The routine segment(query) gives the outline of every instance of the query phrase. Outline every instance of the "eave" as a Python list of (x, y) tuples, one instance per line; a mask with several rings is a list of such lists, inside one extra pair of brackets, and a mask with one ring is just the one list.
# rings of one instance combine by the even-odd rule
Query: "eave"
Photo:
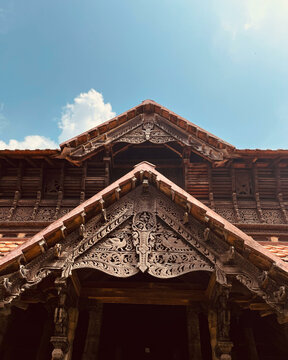
[[(104, 148), (110, 145), (116, 130), (121, 129), (128, 124), (135, 120), (138, 116), (155, 114), (155, 116), (159, 116), (171, 127), (183, 134), (183, 139), (188, 138), (185, 140), (178, 139), (179, 143), (193, 150), (193, 143), (195, 148), (199, 147), (202, 154), (205, 157), (213, 159), (213, 156), (209, 154), (214, 152), (217, 156), (218, 160), (223, 160), (223, 156), (234, 151), (235, 147), (194, 124), (157, 103), (151, 100), (145, 100), (139, 105), (116, 117), (96, 127), (73, 138), (61, 144), (62, 156), (75, 163), (80, 162), (99, 151), (100, 148)], [(81, 154), (81, 148), (85, 148), (85, 152)], [(89, 154), (87, 156), (87, 148)]]
[(278, 257), (272, 254), (249, 236), (216, 213), (155, 170), (154, 166), (146, 162), (141, 162), (131, 171), (121, 178), (53, 223), (7, 255), (0, 260), (0, 271), (1, 275), (16, 271), (19, 267), (19, 263), (28, 263), (43, 252), (43, 244), (45, 244), (45, 248), (49, 248), (62, 241), (66, 236), (98, 213), (101, 213), (105, 207), (117, 202), (120, 198), (142, 183), (143, 179), (145, 178), (162, 193), (169, 197), (177, 204), (183, 208), (183, 213), (188, 212), (194, 217), (205, 224), (217, 234), (222, 237), (241, 254), (248, 258), (253, 264), (265, 271), (270, 272), (272, 277), (285, 278), (288, 282), (288, 265)]

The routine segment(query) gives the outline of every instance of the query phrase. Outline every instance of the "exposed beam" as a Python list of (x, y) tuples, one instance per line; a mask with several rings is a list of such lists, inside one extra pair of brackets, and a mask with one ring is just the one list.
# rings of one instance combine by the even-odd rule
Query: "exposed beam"
[(130, 144), (129, 144), (125, 146), (118, 150), (119, 151), (113, 152), (113, 149), (112, 151), (112, 155), (113, 157), (119, 154), (124, 151), (128, 150), (128, 148), (132, 145)]
[(46, 157), (43, 157), (46, 162), (51, 166), (54, 167), (54, 163), (50, 158), (45, 156)]
[(182, 153), (181, 153), (175, 149), (171, 146), (167, 144), (164, 144), (165, 147), (169, 149), (175, 153), (181, 158), (183, 157)]
[(32, 159), (28, 157), (24, 157), (24, 161), (25, 159), (32, 167), (36, 168), (37, 167), (37, 163), (36, 165), (35, 163)]
[(17, 167), (17, 165), (10, 159), (5, 156), (1, 156), (0, 158), (4, 160), (10, 165), (13, 167)]
[(187, 305), (194, 301), (203, 302), (207, 301), (203, 290), (184, 290), (174, 289), (172, 288), (164, 290), (155, 286), (155, 289), (139, 288), (92, 288), (82, 287), (80, 296), (84, 298), (94, 299), (100, 302), (107, 303), (122, 303), (145, 304), (152, 304)]

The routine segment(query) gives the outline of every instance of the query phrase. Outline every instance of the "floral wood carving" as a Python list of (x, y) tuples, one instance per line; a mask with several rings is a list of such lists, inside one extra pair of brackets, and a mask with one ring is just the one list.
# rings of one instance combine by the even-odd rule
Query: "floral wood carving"
[(237, 222), (236, 221), (236, 217), (235, 214), (234, 209), (230, 208), (216, 208), (216, 210), (215, 211), (221, 216), (227, 220), (233, 223)]
[[(129, 277), (142, 270), (158, 278), (172, 278), (191, 271), (216, 271), (216, 280), (220, 285), (225, 285), (232, 279), (237, 280), (254, 294), (260, 297), (275, 309), (283, 314), (288, 306), (287, 302), (288, 284), (277, 282), (249, 261), (249, 253), (243, 250), (242, 254), (228, 244), (222, 236), (218, 235), (211, 229), (207, 232), (207, 225), (199, 221), (190, 215), (184, 216), (186, 210), (177, 205), (169, 198), (158, 191), (153, 185), (138, 187), (106, 209), (105, 217), (100, 213), (61, 240), (61, 249), (51, 247), (14, 273), (0, 278), (0, 299), (3, 304), (9, 303), (18, 297), (25, 291), (32, 288), (53, 272), (62, 273), (61, 278), (65, 279), (70, 276), (73, 269), (86, 268), (93, 268), (118, 277)], [(233, 256), (227, 257), (233, 249)]]
[(175, 277), (188, 272), (201, 270), (206, 271), (213, 271), (213, 264), (195, 249), (188, 244), (176, 233), (163, 222), (150, 212), (142, 212), (137, 214), (108, 236), (78, 258), (74, 262), (73, 269), (90, 267), (118, 277), (126, 277), (134, 275), (140, 271), (144, 272), (146, 271), (153, 276), (161, 278), (168, 278)]
[(148, 141), (157, 144), (162, 144), (174, 141), (180, 142), (186, 146), (190, 146), (195, 150), (205, 156), (213, 160), (223, 160), (223, 154), (220, 150), (213, 147), (213, 146), (202, 141), (197, 138), (182, 131), (176, 126), (172, 126), (166, 119), (156, 114), (140, 114), (133, 119), (107, 134), (101, 135), (74, 149), (69, 155), (73, 158), (78, 159), (91, 153), (93, 153), (105, 144), (112, 142), (122, 142), (134, 144), (139, 144)]
[(268, 224), (285, 224), (285, 219), (284, 221), (283, 215), (281, 211), (276, 209), (262, 209), (262, 214), (264, 222), (265, 222)]
[(240, 219), (241, 217), (241, 222), (246, 223), (259, 223), (261, 222), (258, 216), (257, 211), (256, 209), (239, 209)]

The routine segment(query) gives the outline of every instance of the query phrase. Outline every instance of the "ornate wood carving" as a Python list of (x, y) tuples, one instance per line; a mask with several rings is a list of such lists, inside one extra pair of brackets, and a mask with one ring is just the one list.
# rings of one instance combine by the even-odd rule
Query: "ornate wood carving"
[(190, 147), (211, 160), (223, 160), (223, 154), (220, 150), (213, 147), (209, 144), (205, 143), (197, 138), (182, 131), (175, 126), (173, 126), (162, 117), (157, 114), (141, 114), (130, 120), (128, 124), (125, 124), (114, 130), (109, 134), (105, 134), (105, 136), (99, 136), (78, 147), (70, 153), (70, 157), (77, 159), (94, 152), (102, 146), (111, 142), (121, 142), (133, 144), (139, 144), (148, 141), (155, 144), (165, 144), (172, 141), (176, 141)]
[(145, 211), (136, 214), (122, 225), (92, 248), (76, 259), (73, 265), (73, 269), (90, 267), (97, 269), (118, 277), (127, 277), (135, 274), (140, 271), (147, 272), (155, 277), (164, 278), (174, 277), (187, 272), (200, 270), (213, 271), (213, 264), (197, 251), (191, 247), (185, 242), (184, 238), (180, 236), (159, 219), (157, 220), (155, 214)]
[(216, 281), (221, 284), (226, 285), (231, 278), (236, 279), (254, 294), (262, 299), (279, 313), (285, 315), (288, 307), (287, 294), (288, 284), (278, 281), (272, 277), (270, 273), (264, 273), (246, 258), (229, 245), (224, 239), (217, 235), (205, 224), (198, 221), (157, 190), (154, 186), (148, 186), (148, 181), (144, 186), (139, 186), (112, 205), (105, 210), (105, 217), (101, 212), (68, 236), (63, 228), (64, 238), (59, 252), (59, 244), (45, 251), (27, 265), (21, 265), (18, 271), (1, 279), (0, 296), (3, 305), (9, 303), (22, 294), (26, 290), (35, 286), (46, 277), (55, 271), (62, 272), (61, 276), (64, 280), (71, 275), (73, 269), (86, 268), (93, 268), (118, 277), (129, 277), (141, 271), (159, 278), (170, 278), (194, 271), (216, 271)]
[(55, 329), (54, 330), (54, 335), (50, 338), (54, 348), (52, 354), (52, 360), (60, 360), (64, 359), (64, 356), (67, 352), (69, 348), (68, 335), (68, 326), (69, 322), (68, 311), (67, 301), (66, 284), (64, 284), (60, 289), (60, 293), (58, 297), (58, 304), (55, 309), (54, 318)]
[(229, 298), (229, 294), (231, 289), (231, 285), (227, 284), (223, 286), (218, 284), (214, 289), (213, 298), (211, 302), (211, 307), (209, 311), (209, 326), (213, 360), (214, 359), (225, 360), (231, 360), (231, 352), (233, 345), (230, 339), (230, 317)]

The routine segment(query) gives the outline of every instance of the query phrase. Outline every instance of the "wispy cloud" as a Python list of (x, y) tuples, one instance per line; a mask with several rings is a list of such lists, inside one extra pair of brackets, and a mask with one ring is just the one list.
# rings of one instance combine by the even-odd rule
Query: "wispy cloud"
[[(117, 114), (112, 111), (111, 103), (105, 103), (102, 94), (91, 88), (88, 92), (82, 93), (74, 99), (73, 104), (68, 104), (63, 108), (63, 112), (60, 120), (58, 126), (61, 132), (58, 139), (60, 143), (69, 139), (102, 123), (103, 122), (112, 118)], [(0, 150), (7, 149), (38, 149), (57, 148), (59, 147), (57, 143), (49, 138), (39, 135), (28, 135), (21, 141), (14, 139), (9, 140), (8, 143), (0, 140)], [(0, 103), (0, 131), (1, 129), (1, 125), (4, 126), (7, 122), (6, 118), (2, 115), (1, 111), (5, 105)]]
[(14, 3), (12, 0), (2, 1), (0, 0), (0, 34), (4, 34), (7, 33), (11, 24), (12, 16), (14, 7)]
[(102, 94), (91, 88), (87, 93), (82, 93), (73, 100), (75, 101), (71, 104), (68, 104), (64, 107), (61, 119), (58, 125), (61, 130), (61, 133), (59, 137), (59, 142), (62, 142), (70, 138), (94, 127), (109, 119), (113, 118), (117, 114), (112, 111), (111, 103), (104, 103), (104, 100)]
[(278, 53), (288, 55), (288, 50), (287, 46), (288, 40), (288, 0), (214, 0), (214, 4), (215, 12), (219, 18), (220, 30), (218, 34), (218, 40), (226, 43), (231, 51), (236, 56), (245, 56), (245, 51), (250, 46), (256, 45), (270, 50), (277, 49)]

